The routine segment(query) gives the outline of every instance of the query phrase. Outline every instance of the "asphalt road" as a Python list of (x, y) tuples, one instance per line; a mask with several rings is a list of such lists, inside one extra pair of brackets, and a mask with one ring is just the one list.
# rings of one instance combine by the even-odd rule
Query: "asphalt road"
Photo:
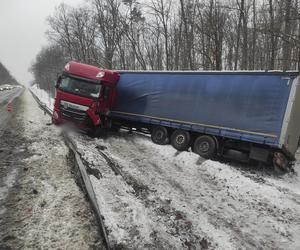
[(20, 94), (23, 90), (23, 88), (13, 88), (15, 89), (0, 91), (0, 107), (1, 107), (6, 104)]
[[(0, 91), (0, 137), (2, 133), (2, 132), (11, 116), (11, 115), (14, 111), (14, 105), (13, 100), (22, 93), (24, 89), (22, 88), (14, 88), (14, 89), (2, 91)], [(7, 109), (7, 104), (10, 102), (12, 102), (12, 111), (8, 112)]]

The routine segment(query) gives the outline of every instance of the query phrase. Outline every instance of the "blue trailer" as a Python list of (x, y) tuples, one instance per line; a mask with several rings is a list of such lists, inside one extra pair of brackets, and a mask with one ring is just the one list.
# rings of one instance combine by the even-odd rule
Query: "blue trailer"
[(251, 159), (263, 162), (273, 161), (277, 166), (282, 167), (293, 161), (298, 144), (300, 132), (300, 91), (298, 86), (299, 72), (186, 72), (120, 71), (120, 79), (117, 85), (117, 94), (116, 103), (108, 115), (113, 121), (123, 126), (148, 129), (154, 142), (160, 144), (165, 144), (169, 142), (178, 150), (187, 150), (190, 146), (193, 151), (206, 158), (212, 158), (218, 155), (226, 156), (229, 151), (236, 150), (245, 154), (247, 160)]

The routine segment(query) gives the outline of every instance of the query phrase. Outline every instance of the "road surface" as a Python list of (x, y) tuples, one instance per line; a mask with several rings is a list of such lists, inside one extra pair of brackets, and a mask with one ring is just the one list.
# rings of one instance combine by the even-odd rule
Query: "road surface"
[(1, 136), (1, 132), (5, 126), (5, 125), (8, 121), (11, 115), (11, 112), (7, 112), (7, 105), (8, 103), (13, 101), (15, 97), (19, 96), (20, 94), (23, 90), (23, 88), (13, 88), (15, 89), (0, 91), (0, 134)]
[(0, 93), (2, 134), (0, 144), (0, 249), (102, 249), (102, 240), (98, 230), (92, 210), (84, 195), (74, 181), (72, 170), (72, 158), (61, 137), (59, 128), (50, 125), (50, 118), (41, 111), (29, 92), (25, 91), (12, 102), (13, 111), (7, 114), (6, 105), (19, 91), (15, 90), (8, 93)]

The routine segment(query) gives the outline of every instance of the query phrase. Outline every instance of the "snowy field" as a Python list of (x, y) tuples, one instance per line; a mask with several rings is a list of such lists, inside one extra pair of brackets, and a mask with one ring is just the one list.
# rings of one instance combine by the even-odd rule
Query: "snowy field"
[(108, 134), (106, 138), (93, 139), (81, 134), (71, 134), (82, 157), (90, 167), (98, 169), (102, 175), (99, 180), (91, 174), (91, 178), (97, 197), (111, 244), (122, 249), (300, 249), (300, 184), (299, 180), (300, 162), (300, 155), (298, 151), (295, 172), (280, 177), (270, 170), (234, 163), (226, 164), (209, 160), (205, 160), (191, 152), (178, 152), (169, 145), (163, 146), (153, 144), (148, 136), (122, 131), (118, 133)]

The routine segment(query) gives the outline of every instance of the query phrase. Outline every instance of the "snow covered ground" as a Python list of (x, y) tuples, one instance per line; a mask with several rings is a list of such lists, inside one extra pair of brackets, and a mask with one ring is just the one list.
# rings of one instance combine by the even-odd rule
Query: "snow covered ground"
[(39, 88), (37, 85), (34, 85), (30, 87), (30, 89), (40, 100), (43, 103), (51, 110), (53, 110), (54, 104), (54, 98), (50, 97), (49, 93), (48, 93), (44, 90)]
[(90, 206), (83, 193), (76, 184), (75, 179), (72, 173), (73, 167), (72, 158), (64, 142), (59, 128), (51, 124), (51, 119), (41, 111), (29, 91), (25, 91), (14, 103), (14, 109), (13, 114), (0, 140), (0, 249), (103, 249), (102, 239), (99, 233), (95, 217)]
[(300, 201), (299, 162), (296, 166), (296, 174), (280, 176), (261, 170), (251, 170), (247, 167), (230, 165), (203, 159), (191, 152), (178, 152), (170, 146), (161, 146), (153, 144), (147, 136), (136, 134), (131, 135), (126, 132), (122, 132), (118, 134), (113, 134), (104, 139), (92, 139), (82, 135), (73, 136), (84, 159), (93, 167), (99, 169), (103, 177), (99, 180), (91, 176), (101, 211), (102, 211), (111, 242), (118, 246), (141, 249), (147, 248), (154, 249), (198, 249), (202, 248), (233, 249), (265, 248), (270, 249), (300, 249)]
[(300, 152), (297, 153), (297, 161), (294, 174), (279, 176), (268, 169), (259, 169), (253, 166), (242, 165), (234, 163), (227, 164), (209, 160), (205, 160), (191, 152), (178, 152), (170, 146), (160, 146), (152, 143), (148, 136), (135, 133), (131, 134), (123, 131), (119, 133), (108, 134), (106, 138), (93, 139), (81, 134), (71, 134), (82, 157), (90, 167), (98, 169), (103, 177), (99, 179), (91, 175), (91, 179), (96, 193), (99, 206), (103, 216), (111, 244), (122, 249), (300, 249), (300, 180), (299, 176), (300, 168)]

